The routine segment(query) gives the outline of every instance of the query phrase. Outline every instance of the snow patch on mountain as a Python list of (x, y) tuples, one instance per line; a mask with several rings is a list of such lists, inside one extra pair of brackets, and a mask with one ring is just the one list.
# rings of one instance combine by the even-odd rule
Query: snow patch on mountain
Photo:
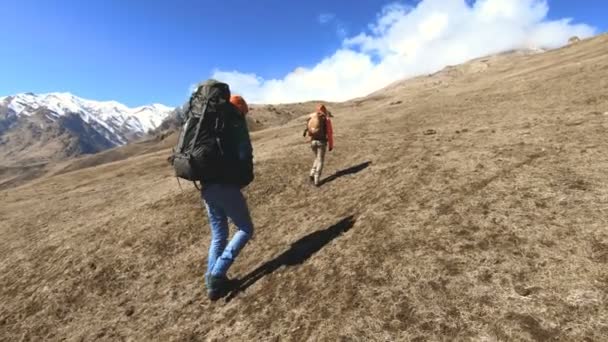
[(70, 114), (77, 114), (88, 124), (105, 136), (109, 132), (112, 136), (108, 138), (118, 144), (125, 144), (128, 140), (127, 136), (140, 136), (158, 127), (174, 108), (159, 104), (154, 104), (132, 108), (115, 101), (96, 101), (81, 98), (69, 93), (50, 93), (44, 94), (23, 93), (12, 96), (0, 97), (0, 106), (5, 106), (13, 114), (19, 116), (30, 116), (40, 109), (47, 109), (50, 113), (46, 116), (54, 122), (57, 118)]

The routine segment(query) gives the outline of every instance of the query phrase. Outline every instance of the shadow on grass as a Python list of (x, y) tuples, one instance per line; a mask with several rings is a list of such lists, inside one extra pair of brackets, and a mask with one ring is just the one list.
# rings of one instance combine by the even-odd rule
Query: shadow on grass
[(292, 244), (290, 248), (273, 259), (265, 263), (254, 270), (238, 281), (238, 285), (231, 292), (225, 300), (229, 301), (238, 295), (238, 293), (244, 291), (265, 276), (272, 273), (283, 266), (295, 266), (303, 263), (330, 242), (351, 228), (354, 224), (356, 220), (352, 215), (341, 220), (335, 224), (325, 229), (317, 231), (303, 237)]
[(343, 176), (357, 173), (363, 170), (369, 166), (370, 166), (372, 162), (371, 161), (367, 161), (360, 164), (338, 171), (335, 173), (322, 180), (321, 179), (320, 185), (323, 185)]

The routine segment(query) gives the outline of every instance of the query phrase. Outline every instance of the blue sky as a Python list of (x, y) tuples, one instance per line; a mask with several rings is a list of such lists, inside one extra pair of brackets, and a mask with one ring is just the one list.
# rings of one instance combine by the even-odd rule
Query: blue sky
[[(256, 85), (246, 80), (237, 86), (259, 99), (271, 99), (270, 93), (278, 95), (278, 85), (267, 80), (282, 80), (297, 68), (311, 71), (342, 48), (345, 40), (367, 31), (370, 24), (379, 23), (383, 8), (395, 1), (376, 0), (356, 1), (348, 0), (326, 1), (246, 0), (199, 1), (193, 0), (90, 0), (60, 0), (56, 1), (32, 0), (0, 0), (2, 19), (0, 23), (0, 96), (30, 91), (36, 93), (66, 91), (82, 97), (99, 100), (116, 100), (131, 106), (159, 103), (175, 106), (185, 101), (191, 85), (220, 71), (229, 73), (233, 76), (254, 75)], [(550, 0), (547, 21), (569, 17), (577, 23), (585, 23), (597, 29), (594, 33), (606, 31), (606, 18), (608, 14), (608, 2), (604, 0)], [(418, 1), (402, 2), (414, 8)], [(425, 0), (439, 4), (443, 0)], [(278, 99), (299, 99), (287, 96)]]

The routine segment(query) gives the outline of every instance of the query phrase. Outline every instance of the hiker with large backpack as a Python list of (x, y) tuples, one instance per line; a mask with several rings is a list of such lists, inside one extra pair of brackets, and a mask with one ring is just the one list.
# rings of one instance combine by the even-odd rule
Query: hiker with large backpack
[(318, 107), (316, 111), (310, 114), (307, 120), (303, 136), (307, 137), (307, 140), (310, 144), (315, 157), (309, 176), (310, 181), (316, 186), (320, 186), (320, 179), (324, 164), (325, 155), (327, 150), (332, 151), (333, 149), (333, 130), (330, 117), (332, 116), (325, 106), (321, 104)]
[[(211, 230), (211, 237), (205, 281), (209, 299), (216, 300), (228, 294), (235, 283), (227, 277), (227, 272), (240, 252), (252, 236), (253, 226), (246, 200), (240, 191), (254, 179), (252, 148), (245, 117), (248, 110), (246, 102), (239, 96), (231, 96), (229, 86), (215, 80), (208, 80), (200, 85), (192, 95), (185, 113), (185, 118), (172, 161), (177, 177), (201, 184), (201, 195), (205, 205)], [(229, 236), (228, 217), (238, 229), (228, 243)]]

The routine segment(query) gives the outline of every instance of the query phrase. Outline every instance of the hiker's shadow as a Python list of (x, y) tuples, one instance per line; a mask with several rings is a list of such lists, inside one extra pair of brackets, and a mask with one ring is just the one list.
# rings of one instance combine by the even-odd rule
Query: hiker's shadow
[(363, 170), (369, 166), (370, 166), (372, 162), (371, 161), (367, 161), (362, 163), (342, 170), (338, 171), (335, 173), (322, 180), (321, 179), (320, 185), (323, 185), (343, 176), (357, 173)]
[(338, 236), (347, 231), (354, 225), (356, 219), (352, 216), (348, 216), (328, 228), (314, 232), (305, 236), (292, 244), (290, 248), (278, 256), (260, 266), (239, 280), (238, 286), (232, 290), (225, 301), (230, 301), (240, 292), (244, 291), (265, 276), (272, 273), (283, 266), (292, 266), (301, 264)]

